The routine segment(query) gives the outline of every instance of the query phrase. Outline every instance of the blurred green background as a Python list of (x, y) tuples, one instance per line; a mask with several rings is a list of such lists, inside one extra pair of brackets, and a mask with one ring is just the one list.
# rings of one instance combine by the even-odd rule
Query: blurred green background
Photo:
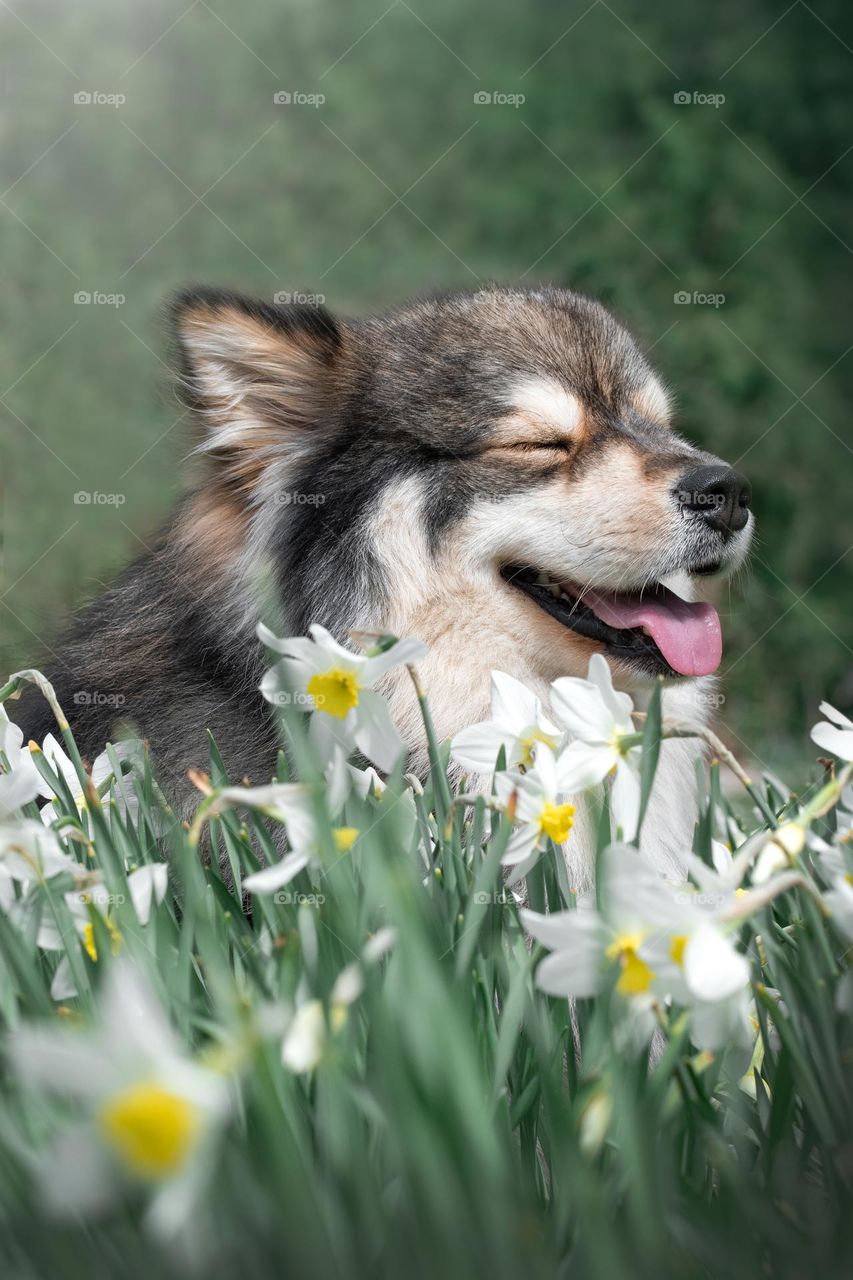
[[(591, 293), (618, 310), (678, 394), (680, 426), (688, 435), (742, 467), (754, 483), (759, 532), (751, 568), (726, 594), (725, 721), (732, 736), (775, 767), (799, 744), (822, 695), (849, 709), (853, 696), (853, 660), (848, 623), (853, 539), (850, 410), (853, 382), (850, 326), (853, 30), (848, 4), (722, 0), (715, 5), (635, 0), (512, 3), (501, 0), (250, 0), (246, 2), (2, 0), (2, 90), (0, 421), (3, 495), (0, 665), (9, 669), (38, 657), (69, 611), (147, 543), (179, 490), (188, 437), (168, 381), (160, 309), (166, 295), (185, 282), (219, 283), (269, 297), (281, 291), (318, 293), (343, 313), (384, 307), (416, 291), (497, 281), (552, 281)], [(120, 497), (75, 505), (79, 491)]]

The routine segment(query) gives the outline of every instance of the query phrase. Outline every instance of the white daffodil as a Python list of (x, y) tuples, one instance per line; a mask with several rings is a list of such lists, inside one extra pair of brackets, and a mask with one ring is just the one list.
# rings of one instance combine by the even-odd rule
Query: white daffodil
[(615, 990), (635, 1006), (631, 1012), (649, 1034), (653, 1026), (649, 1013), (653, 1003), (672, 999), (691, 1008), (694, 1040), (702, 1048), (720, 1047), (744, 1023), (750, 968), (707, 911), (697, 907), (688, 894), (675, 894), (675, 887), (658, 877), (636, 849), (614, 845), (604, 853), (604, 914), (587, 908), (544, 916), (522, 910), (522, 921), (533, 937), (553, 951), (537, 968), (536, 984), (548, 994), (584, 998), (601, 992), (613, 963), (620, 967)]
[(604, 852), (603, 886), (606, 915), (590, 907), (544, 915), (527, 910), (520, 912), (523, 923), (535, 939), (553, 951), (537, 968), (536, 984), (549, 994), (584, 998), (598, 993), (606, 985), (608, 968), (615, 962), (620, 970), (615, 989), (623, 996), (644, 996), (655, 993), (656, 973), (651, 964), (654, 952), (651, 945), (665, 929), (673, 927), (679, 916), (663, 882), (648, 868), (638, 850), (614, 844)]
[[(86, 871), (78, 866), (78, 887), (63, 896), (81, 945), (93, 963), (99, 959), (92, 912), (97, 911), (109, 938), (112, 955), (120, 953), (123, 939), (114, 919), (115, 896), (106, 886), (98, 873)], [(141, 925), (147, 925), (154, 905), (163, 902), (168, 884), (168, 867), (166, 863), (145, 864), (127, 876), (127, 886), (134, 912)], [(42, 950), (67, 952), (70, 940), (59, 929), (55, 919), (46, 913), (42, 913), (36, 940)], [(66, 953), (59, 962), (51, 984), (51, 996), (57, 1000), (65, 1000), (78, 994), (70, 961)]]
[(377, 964), (396, 944), (396, 932), (392, 927), (386, 926), (377, 931), (362, 948), (360, 957), (341, 970), (334, 983), (329, 996), (329, 1026), (320, 1000), (308, 997), (304, 990), (297, 996), (297, 1007), (288, 1024), (282, 1043), (281, 1057), (283, 1065), (294, 1074), (305, 1074), (315, 1069), (321, 1061), (327, 1047), (330, 1031), (334, 1034), (346, 1024), (349, 1009), (363, 993), (365, 984), (365, 969)]
[[(217, 792), (204, 811), (208, 818), (229, 807), (249, 807), (271, 817), (284, 826), (291, 850), (279, 861), (244, 878), (243, 887), (254, 893), (273, 893), (294, 879), (318, 854), (319, 838), (317, 818), (317, 799), (309, 787), (294, 783), (272, 783), (257, 787), (227, 787)], [(343, 853), (351, 849), (360, 833), (356, 828), (339, 826), (332, 828), (332, 838), (336, 848)]]
[(626, 840), (634, 837), (638, 822), (641, 792), (639, 777), (640, 747), (636, 744), (626, 747), (625, 739), (637, 733), (632, 720), (633, 704), (629, 695), (614, 690), (608, 664), (601, 655), (595, 654), (589, 659), (588, 678), (562, 677), (552, 683), (552, 709), (555, 717), (574, 739), (561, 755), (569, 791), (579, 792), (599, 783), (612, 774), (611, 802), (614, 819)]
[(23, 732), (18, 726), (9, 720), (4, 708), (0, 703), (0, 820), (13, 816), (21, 807), (44, 793), (45, 784), (35, 765), (29, 748), (23, 745)]
[[(94, 761), (91, 771), (91, 782), (97, 790), (110, 779), (114, 779), (114, 785), (104, 797), (103, 803), (106, 808), (114, 804), (123, 817), (134, 817), (138, 811), (138, 798), (120, 774), (117, 778), (108, 754), (105, 750)], [(73, 763), (58, 740), (51, 734), (47, 734), (41, 748), (46, 760), (63, 779), (73, 799), (78, 812), (82, 815), (87, 809), (88, 799)], [(42, 778), (43, 795), (51, 798), (51, 802), (41, 809), (41, 818), (48, 826), (60, 815), (62, 802), (48, 787)], [(117, 744), (112, 748), (118, 760), (137, 761), (142, 753), (142, 743), (138, 740), (128, 740)]]
[(76, 1100), (84, 1118), (63, 1132), (39, 1170), (42, 1190), (49, 1208), (68, 1215), (99, 1209), (113, 1199), (126, 1181), (147, 1185), (154, 1193), (149, 1213), (152, 1225), (167, 1234), (175, 1229), (191, 1212), (202, 1191), (213, 1141), (229, 1110), (226, 1078), (190, 1059), (175, 1038), (160, 1006), (142, 977), (128, 964), (119, 961), (110, 970), (102, 996), (100, 1025), (96, 1029), (76, 1030), (30, 1024), (12, 1033), (8, 1047), (9, 1059), (25, 1087), (50, 1091)]
[(314, 998), (298, 1006), (283, 1039), (281, 1056), (283, 1065), (294, 1074), (304, 1074), (314, 1070), (321, 1060), (324, 1050), (327, 1036), (325, 1016), (322, 1003)]
[(511, 836), (501, 864), (515, 868), (507, 882), (510, 886), (523, 878), (536, 863), (546, 837), (561, 845), (567, 840), (574, 822), (575, 806), (566, 802), (562, 758), (557, 758), (546, 744), (540, 744), (534, 766), (525, 772), (505, 772), (495, 775), (495, 789), (500, 803), (511, 812), (518, 826)]
[(848, 762), (853, 762), (853, 722), (826, 702), (821, 702), (819, 710), (827, 718), (811, 728), (811, 738), (817, 745)]
[(766, 883), (775, 875), (794, 866), (807, 841), (808, 829), (806, 822), (796, 818), (782, 823), (778, 828), (767, 832), (751, 873), (751, 880), (754, 885), (761, 885)]
[(503, 672), (493, 671), (491, 675), (491, 719), (461, 730), (451, 741), (452, 758), (465, 769), (482, 774), (492, 774), (501, 748), (505, 751), (507, 768), (529, 768), (533, 763), (539, 745), (544, 745), (556, 753), (564, 734), (543, 713), (540, 699), (520, 682)]
[(81, 864), (64, 851), (54, 833), (34, 820), (21, 819), (17, 821), (0, 825), (0, 870), (9, 880), (18, 882), (25, 891), (34, 883), (41, 883), (64, 872), (76, 875), (82, 870)]
[(355, 653), (339, 644), (326, 629), (316, 623), (310, 626), (311, 639), (299, 637), (280, 639), (259, 623), (258, 636), (267, 646), (284, 655), (264, 677), (260, 686), (263, 696), (275, 706), (298, 698), (312, 710), (310, 736), (322, 760), (331, 761), (338, 746), (348, 755), (357, 749), (386, 772), (392, 770), (405, 749), (385, 701), (372, 687), (379, 678), (398, 665), (413, 663), (425, 655), (426, 647), (415, 639), (398, 640), (382, 651), (370, 654)]

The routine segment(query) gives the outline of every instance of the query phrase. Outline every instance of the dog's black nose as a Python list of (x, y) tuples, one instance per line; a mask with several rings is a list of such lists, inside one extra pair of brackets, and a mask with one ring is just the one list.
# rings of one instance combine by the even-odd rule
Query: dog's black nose
[(728, 536), (742, 529), (747, 523), (751, 498), (751, 488), (746, 478), (739, 472), (723, 464), (697, 466), (681, 477), (676, 492), (681, 507), (703, 517), (710, 527)]

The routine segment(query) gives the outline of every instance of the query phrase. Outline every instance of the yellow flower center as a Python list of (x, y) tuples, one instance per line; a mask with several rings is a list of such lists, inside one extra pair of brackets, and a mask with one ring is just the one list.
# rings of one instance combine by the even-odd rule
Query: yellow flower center
[(574, 822), (575, 806), (570, 804), (558, 805), (547, 802), (543, 805), (539, 818), (539, 828), (542, 833), (557, 843), (561, 843), (566, 840)]
[(518, 744), (520, 753), (518, 763), (521, 768), (530, 768), (534, 761), (534, 753), (536, 745), (541, 743), (555, 750), (557, 745), (557, 739), (550, 735), (546, 734), (537, 728), (533, 728), (527, 733), (519, 737)]
[(684, 953), (688, 940), (687, 935), (675, 935), (671, 938), (670, 949), (670, 957), (679, 968), (683, 967), (683, 961)]
[(337, 850), (341, 852), (347, 852), (352, 848), (360, 833), (358, 829), (354, 827), (339, 827), (333, 829), (332, 834), (334, 843)]
[(617, 991), (624, 995), (637, 995), (647, 993), (655, 976), (651, 969), (637, 953), (644, 937), (643, 933), (636, 933), (618, 935), (606, 950), (606, 956), (611, 959), (618, 959), (621, 966), (621, 973), (616, 986)]
[(342, 1003), (334, 1003), (330, 1009), (330, 1026), (333, 1033), (339, 1032), (346, 1024), (348, 1017), (348, 1010), (346, 1005)]
[[(82, 939), (83, 946), (93, 963), (98, 961), (98, 955), (95, 940), (94, 927), (92, 922), (88, 922), (83, 926)], [(104, 920), (110, 935), (112, 955), (118, 955), (123, 941), (120, 931), (108, 920)]]
[(101, 1134), (127, 1167), (135, 1174), (154, 1179), (166, 1177), (175, 1173), (184, 1165), (199, 1134), (200, 1118), (198, 1109), (186, 1099), (167, 1090), (154, 1082), (142, 1082), (128, 1088), (109, 1099), (102, 1108), (98, 1120)]
[(359, 697), (357, 677), (353, 671), (334, 668), (326, 672), (313, 675), (307, 683), (307, 692), (313, 697), (316, 709), (340, 719), (345, 718), (350, 711), (358, 705)]

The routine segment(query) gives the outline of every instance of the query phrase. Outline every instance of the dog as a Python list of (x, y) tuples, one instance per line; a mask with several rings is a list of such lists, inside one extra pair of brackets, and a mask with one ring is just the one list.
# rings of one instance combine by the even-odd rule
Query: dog
[[(419, 669), (440, 739), (488, 716), (491, 669), (511, 673), (547, 700), (550, 680), (585, 673), (591, 653), (604, 653), (617, 685), (644, 706), (656, 677), (665, 677), (664, 714), (688, 725), (703, 725), (713, 700), (709, 679), (720, 658), (717, 613), (699, 602), (709, 583), (743, 563), (753, 529), (749, 484), (733, 467), (689, 444), (674, 431), (669, 393), (626, 330), (599, 302), (562, 288), (495, 287), (428, 297), (375, 317), (344, 322), (319, 305), (276, 305), (213, 289), (186, 289), (170, 305), (178, 388), (193, 420), (201, 473), (151, 550), (80, 614), (47, 669), (83, 753), (91, 760), (113, 733), (115, 708), (145, 736), (179, 809), (191, 803), (185, 771), (205, 764), (210, 729), (231, 777), (269, 780), (279, 746), (274, 715), (257, 690), (267, 662), (255, 633), (264, 600), (277, 601), (285, 634), (303, 634), (319, 621), (343, 642), (354, 628), (420, 637), (430, 649)], [(695, 811), (695, 741), (665, 741), (643, 841), (657, 867), (671, 873), (690, 848)], [(397, 671), (383, 685), (416, 773), (425, 773), (428, 759), (418, 708), (406, 673)], [(566, 851), (577, 886), (589, 884), (594, 836), (582, 811)], [(51, 724), (31, 711), (28, 732), (38, 738)]]

